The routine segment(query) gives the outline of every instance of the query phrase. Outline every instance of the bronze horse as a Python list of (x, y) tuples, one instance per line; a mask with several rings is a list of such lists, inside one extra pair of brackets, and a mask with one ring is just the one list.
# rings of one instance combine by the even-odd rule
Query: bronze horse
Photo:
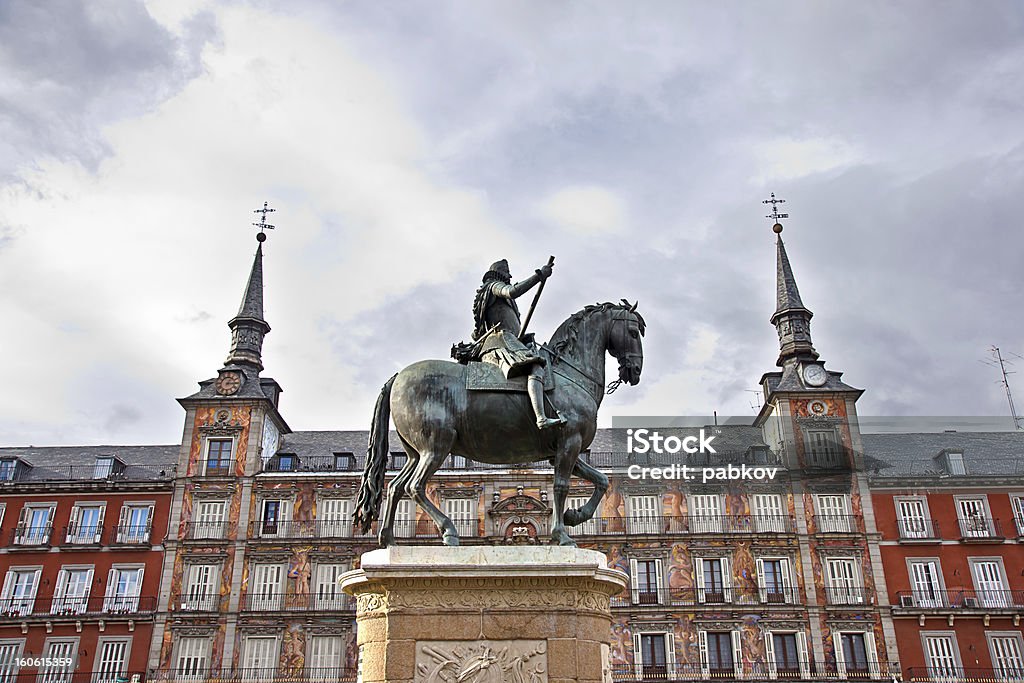
[[(389, 420), (391, 416), (408, 457), (404, 467), (389, 484), (386, 508), (379, 529), (379, 543), (383, 548), (394, 544), (393, 525), (399, 500), (407, 493), (435, 522), (446, 545), (460, 544), (455, 524), (426, 496), (426, 484), (451, 452), (487, 464), (515, 464), (549, 460), (554, 466), (552, 544), (576, 545), (565, 529), (591, 519), (609, 485), (606, 476), (577, 457), (591, 444), (597, 429), (596, 417), (604, 394), (605, 352), (619, 360), (618, 383), (639, 384), (643, 361), (641, 337), (645, 334), (645, 321), (625, 299), (621, 304), (606, 303), (588, 306), (563, 321), (545, 348), (549, 354), (555, 386), (547, 398), (566, 420), (566, 425), (550, 430), (538, 430), (525, 393), (468, 391), (466, 387), (467, 366), (447, 361), (427, 360), (412, 364), (388, 380), (378, 398), (372, 422), (367, 456), (355, 513), (355, 523), (367, 534), (380, 509), (388, 455)], [(571, 476), (578, 476), (594, 483), (595, 491), (583, 508), (564, 510)]]

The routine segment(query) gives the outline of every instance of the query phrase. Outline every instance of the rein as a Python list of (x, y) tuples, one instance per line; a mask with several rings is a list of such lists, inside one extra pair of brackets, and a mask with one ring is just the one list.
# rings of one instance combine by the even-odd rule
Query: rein
[[(592, 383), (599, 390), (604, 389), (604, 395), (610, 395), (616, 391), (625, 381), (621, 379), (616, 379), (608, 383), (605, 388), (603, 382), (592, 375), (549, 346), (543, 345), (552, 355), (556, 362), (562, 362), (570, 367)], [(616, 316), (612, 318), (612, 323), (621, 322), (627, 322), (628, 318)], [(628, 360), (639, 355), (634, 353), (627, 353), (623, 356)], [(600, 403), (596, 396), (592, 396), (596, 403)]]

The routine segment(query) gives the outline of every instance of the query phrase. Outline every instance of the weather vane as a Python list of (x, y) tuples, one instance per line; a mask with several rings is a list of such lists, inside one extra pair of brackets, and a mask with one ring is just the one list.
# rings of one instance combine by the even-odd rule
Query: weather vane
[(776, 198), (773, 191), (769, 199), (763, 200), (763, 204), (772, 204), (772, 213), (765, 216), (766, 218), (774, 221), (772, 228), (775, 233), (778, 234), (782, 232), (783, 228), (780, 220), (789, 218), (789, 213), (778, 213), (778, 205), (786, 203), (786, 200)]
[(267, 214), (276, 211), (272, 208), (268, 208), (268, 202), (265, 201), (262, 209), (253, 210), (255, 214), (261, 214), (261, 220), (257, 224), (256, 222), (252, 223), (253, 226), (259, 228), (259, 232), (256, 239), (260, 242), (264, 242), (267, 238), (265, 230), (270, 229), (274, 229), (274, 225), (266, 223)]

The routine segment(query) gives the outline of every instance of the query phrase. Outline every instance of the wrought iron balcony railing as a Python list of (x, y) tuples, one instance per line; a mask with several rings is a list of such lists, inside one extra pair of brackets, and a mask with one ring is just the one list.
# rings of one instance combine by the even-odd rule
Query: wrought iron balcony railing
[(898, 524), (899, 540), (937, 540), (941, 539), (941, 533), (939, 524), (937, 520), (918, 518), (916, 519), (899, 519)]
[(357, 676), (356, 670), (343, 667), (305, 667), (292, 670), (285, 670), (278, 668), (264, 668), (214, 669), (207, 667), (198, 666), (173, 669), (158, 669), (146, 678), (147, 682), (166, 683), (239, 683), (249, 681), (260, 681), (268, 683), (304, 683), (308, 682), (339, 683), (353, 683)]
[(813, 531), (822, 534), (854, 534), (863, 533), (863, 521), (861, 517), (856, 515), (849, 515), (817, 514), (813, 516)]
[(907, 591), (899, 591), (896, 595), (895, 608), (910, 610), (1001, 610), (1020, 611), (1024, 610), (1024, 590), (979, 590), (965, 589), (944, 590), (930, 589)]
[(844, 585), (838, 586), (825, 586), (826, 601), (828, 605), (843, 606), (848, 606), (869, 605), (874, 603), (874, 592), (864, 587), (856, 586), (848, 586)]
[(13, 597), (0, 599), (0, 620), (19, 619), (42, 616), (50, 617), (107, 617), (125, 615), (137, 615), (153, 613), (156, 608), (156, 597), (127, 595), (77, 597), (77, 596), (57, 596)]
[(647, 516), (597, 517), (569, 529), (570, 533), (577, 535), (630, 534), (635, 535), (690, 534), (790, 534), (795, 532), (794, 519), (788, 515), (692, 515), (690, 516)]
[(21, 523), (12, 530), (11, 541), (14, 546), (45, 546), (50, 544), (54, 529), (53, 524), (46, 524), (42, 525)]
[(277, 592), (250, 592), (242, 597), (242, 610), (253, 612), (270, 612), (312, 610), (321, 611), (349, 611), (354, 609), (354, 602), (337, 587), (332, 587), (333, 590), (328, 590), (310, 594), (289, 594)]
[(1002, 667), (987, 668), (977, 667), (938, 666), (928, 667), (912, 667), (904, 671), (904, 680), (913, 683), (980, 683), (1019, 682), (1024, 680), (1024, 666), (1010, 664)]
[(179, 597), (172, 606), (172, 611), (178, 612), (201, 613), (211, 613), (220, 611), (222, 601), (222, 597), (218, 594), (212, 592), (191, 590), (186, 589), (185, 594)]
[(641, 662), (628, 666), (612, 667), (612, 679), (618, 683), (664, 682), (713, 680), (718, 681), (746, 681), (795, 680), (818, 681), (863, 680), (894, 680), (900, 677), (898, 670), (890, 669), (883, 661), (867, 660), (839, 667), (835, 663), (816, 660), (784, 662), (744, 662), (738, 666), (728, 659), (724, 661), (700, 663), (677, 662), (672, 664), (665, 662), (650, 664)]
[(960, 539), (963, 541), (969, 541), (983, 539), (1003, 539), (1002, 525), (999, 519), (972, 516), (959, 518)]
[(743, 587), (719, 587), (700, 588), (664, 588), (652, 589), (632, 588), (611, 599), (613, 607), (654, 605), (673, 606), (724, 605), (795, 605), (801, 600), (800, 593), (792, 587), (768, 586), (763, 589)]
[(236, 524), (225, 521), (196, 521), (185, 524), (185, 540), (228, 541), (234, 533)]

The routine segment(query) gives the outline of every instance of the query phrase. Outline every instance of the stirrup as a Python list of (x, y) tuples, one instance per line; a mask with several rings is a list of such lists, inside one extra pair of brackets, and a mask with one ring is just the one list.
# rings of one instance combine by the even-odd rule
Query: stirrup
[(552, 427), (564, 425), (566, 422), (565, 418), (560, 415), (556, 418), (542, 417), (537, 419), (537, 427), (542, 430), (552, 428)]

